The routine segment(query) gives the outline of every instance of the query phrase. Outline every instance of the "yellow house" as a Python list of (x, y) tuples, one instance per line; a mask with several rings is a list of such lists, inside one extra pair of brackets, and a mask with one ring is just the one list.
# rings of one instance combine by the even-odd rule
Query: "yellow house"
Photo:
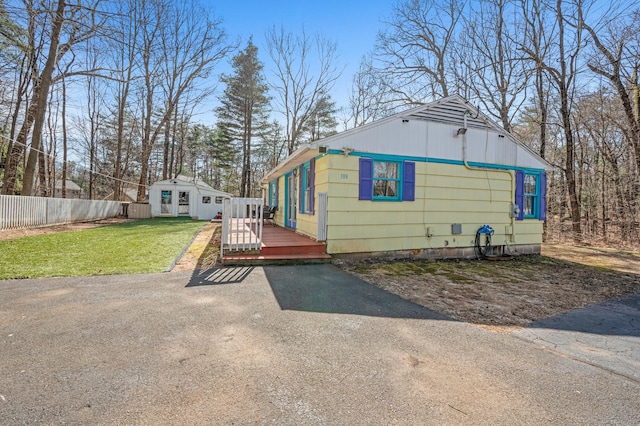
[(542, 239), (543, 222), (546, 218), (546, 172), (553, 167), (457, 94), (303, 146), (267, 174), (262, 181), (266, 194), (266, 203), (278, 206), (275, 223), (316, 240), (325, 242), (330, 255), (384, 255), (434, 258), (473, 257), (486, 248), (486, 230), (491, 229), (491, 254), (539, 253)]

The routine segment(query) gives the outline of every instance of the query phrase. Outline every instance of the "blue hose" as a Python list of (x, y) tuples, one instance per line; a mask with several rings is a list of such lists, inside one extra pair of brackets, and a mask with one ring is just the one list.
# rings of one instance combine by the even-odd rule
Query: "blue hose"
[[(492, 227), (486, 224), (479, 228), (476, 234), (475, 243), (476, 255), (480, 258), (485, 258), (491, 251), (491, 235), (493, 235), (494, 231)], [(481, 244), (481, 235), (485, 235), (485, 239), (484, 244)]]

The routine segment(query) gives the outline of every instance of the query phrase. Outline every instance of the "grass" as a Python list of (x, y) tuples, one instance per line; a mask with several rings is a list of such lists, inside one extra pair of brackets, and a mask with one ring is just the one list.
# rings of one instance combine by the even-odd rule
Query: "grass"
[(78, 231), (71, 231), (0, 241), (0, 279), (31, 278), (62, 276), (75, 276), (146, 273), (161, 272), (166, 270), (206, 222), (171, 218), (156, 218), (130, 222)]

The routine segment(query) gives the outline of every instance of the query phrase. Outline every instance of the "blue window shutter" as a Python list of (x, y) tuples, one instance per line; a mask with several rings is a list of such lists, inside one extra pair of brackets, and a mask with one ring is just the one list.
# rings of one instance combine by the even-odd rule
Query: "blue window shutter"
[(515, 203), (519, 208), (519, 213), (515, 220), (523, 220), (524, 214), (524, 175), (525, 177), (524, 171), (520, 170), (516, 170), (516, 178), (515, 199)]
[(403, 165), (403, 175), (402, 198), (403, 201), (415, 201), (415, 163), (413, 162), (405, 161)]
[(303, 173), (303, 166), (301, 165), (298, 169), (298, 190), (299, 194), (298, 203), (298, 212), (300, 213), (304, 213), (304, 207), (303, 203), (304, 197), (304, 193), (303, 180), (304, 182)]
[(372, 200), (373, 194), (373, 160), (370, 158), (360, 158), (359, 163), (359, 200)]
[(314, 206), (315, 184), (315, 157), (310, 160), (309, 174), (309, 178), (310, 182), (308, 183), (309, 189), (309, 205), (307, 209), (310, 214), (314, 215)]
[(540, 206), (539, 217), (540, 220), (546, 220), (546, 189), (547, 184), (546, 180), (546, 173), (542, 173), (540, 176), (539, 188), (540, 186), (539, 195), (540, 199), (539, 206)]

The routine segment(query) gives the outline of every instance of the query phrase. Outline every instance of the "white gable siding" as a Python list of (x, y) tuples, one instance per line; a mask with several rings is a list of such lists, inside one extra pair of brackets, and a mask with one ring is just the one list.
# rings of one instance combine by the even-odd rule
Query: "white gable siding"
[(339, 149), (348, 148), (355, 151), (375, 153), (382, 153), (390, 155), (408, 155), (412, 150), (407, 148), (408, 142), (416, 139), (416, 133), (420, 133), (419, 129), (413, 128), (406, 123), (403, 124), (400, 120), (394, 120), (383, 125), (363, 127), (360, 131), (345, 135), (331, 142), (330, 147), (333, 149)]
[(488, 127), (481, 128), (469, 127), (466, 135), (456, 135), (459, 127), (453, 124), (412, 119), (405, 123), (401, 117), (397, 119), (383, 122), (379, 125), (363, 127), (360, 131), (346, 134), (342, 137), (334, 137), (327, 145), (330, 149), (339, 150), (347, 148), (353, 151), (360, 152), (423, 158), (430, 160), (441, 160), (457, 162), (464, 161), (463, 148), (465, 137), (467, 146), (466, 159), (469, 162), (512, 167), (541, 168), (545, 166), (528, 149), (518, 144), (507, 134)]
[(494, 134), (494, 145), (493, 143), (494, 151), (494, 163), (499, 164), (518, 164), (518, 152), (517, 145), (510, 140), (506, 137), (500, 137), (496, 134)]
[(427, 158), (435, 159), (452, 160), (452, 161), (461, 160), (462, 156), (462, 138), (458, 137), (453, 137), (454, 132), (458, 129), (448, 125), (439, 123), (417, 122), (417, 124), (427, 127), (428, 131), (426, 154)]

